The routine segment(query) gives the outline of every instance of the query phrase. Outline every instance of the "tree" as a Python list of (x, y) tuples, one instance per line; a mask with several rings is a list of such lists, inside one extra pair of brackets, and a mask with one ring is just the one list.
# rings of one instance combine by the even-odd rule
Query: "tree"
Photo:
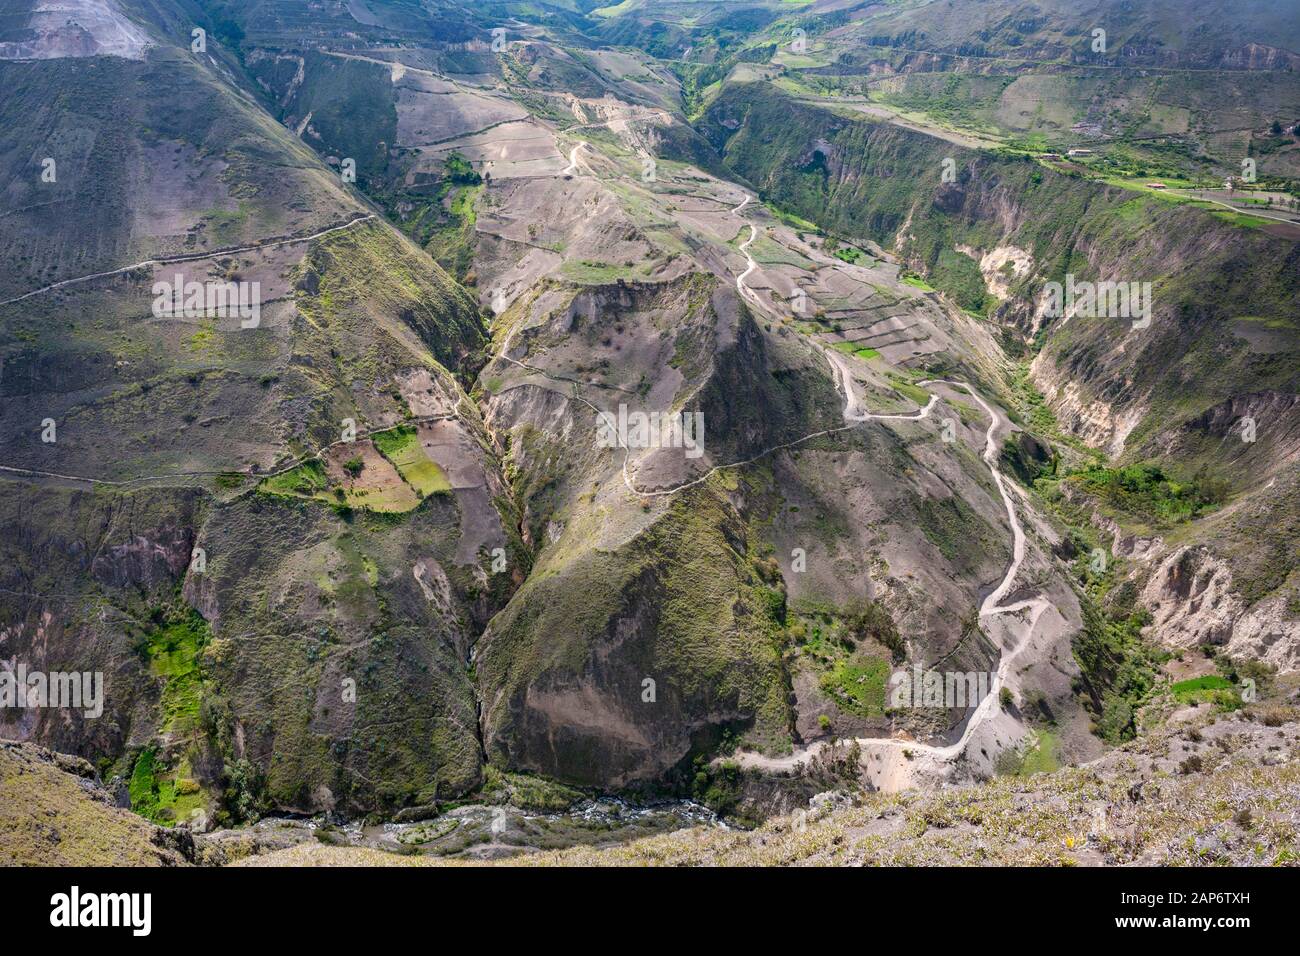
[(1276, 120), (1272, 123), (1271, 130), (1272, 135), (1276, 136), (1280, 136), (1283, 130), (1280, 121)]

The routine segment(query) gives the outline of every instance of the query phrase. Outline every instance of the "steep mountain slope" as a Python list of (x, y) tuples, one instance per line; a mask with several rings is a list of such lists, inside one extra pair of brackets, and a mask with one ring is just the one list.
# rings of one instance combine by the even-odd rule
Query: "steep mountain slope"
[[(1102, 53), (1114, 53), (1128, 66), (1175, 66), (1185, 68), (1246, 67), (1260, 69), (1293, 68), (1300, 48), (1300, 30), (1286, 5), (1259, 0), (1243, 3), (1199, 2), (1194, 18), (1181, 0), (1167, 0), (1138, 4), (1093, 0), (1083, 3), (1048, 0), (1025, 3), (1018, 0), (968, 4), (939, 0), (908, 0), (882, 9), (866, 3), (841, 15), (847, 26), (837, 33), (877, 46), (910, 46), (935, 54), (1081, 62), (1100, 59)], [(1092, 49), (1097, 28), (1106, 32), (1105, 50)]]
[[(1058, 422), (1039, 423), (1040, 431), (1058, 428), (1126, 463), (1162, 461), (1184, 480), (1219, 481), (1213, 505), (1232, 504), (1199, 523), (1169, 530), (1138, 511), (1098, 518), (1118, 557), (1138, 553), (1148, 567), (1134, 581), (1141, 587), (1150, 571), (1167, 580), (1176, 561), (1206, 545), (1234, 568), (1217, 564), (1221, 587), (1244, 594), (1209, 621), (1175, 630), (1159, 620), (1155, 635), (1173, 645), (1226, 644), (1236, 655), (1263, 655), (1285, 669), (1296, 666), (1294, 529), (1288, 491), (1296, 480), (1294, 395), (1298, 388), (1293, 304), (1300, 292), (1296, 242), (1215, 219), (1211, 214), (1070, 178), (1038, 163), (971, 152), (922, 134), (795, 102), (765, 86), (751, 83), (726, 88), (707, 111), (701, 125), (723, 152), (729, 166), (782, 206), (854, 240), (872, 239), (894, 250), (962, 307), (984, 313), (1006, 329), (1008, 346), (1034, 350), (1030, 379), (1041, 388)], [(1140, 317), (1096, 318), (1050, 312), (1048, 282), (1150, 282), (1149, 325)]]
[[(875, 102), (814, 103), (808, 77), (912, 74), (989, 56), (948, 47), (953, 4), (634, 5), (589, 16), (549, 6), (277, 1), (111, 5), (110, 23), (73, 11), (97, 43), (0, 49), (6, 190), (0, 214), (0, 562), (0, 658), (32, 668), (105, 673), (105, 716), (50, 710), (0, 711), (0, 733), (85, 756), (152, 821), (236, 824), (269, 812), (418, 819), (513, 786), (690, 797), (751, 819), (788, 809), (828, 780), (879, 791), (980, 782), (1021, 768), (1089, 760), (1142, 730), (1142, 705), (1186, 668), (1200, 681), (1219, 649), (1220, 690), (1300, 665), (1294, 510), (1297, 475), (1296, 245), (1285, 224), (1247, 221), (1087, 179), (1067, 161), (970, 147), (967, 134), (872, 115)], [(1087, 10), (1051, 5), (1028, 26), (1015, 5), (987, 3), (989, 44), (1027, 36), (1038, 59), (1064, 62)], [(1149, 281), (1149, 324), (1048, 309), (1047, 283)], [(259, 291), (259, 313), (165, 308), (176, 279)], [(1157, 28), (1168, 9), (1123, 12), (1122, 50), (1168, 68)], [(1228, 28), (1166, 41), (1197, 64), (1234, 58)], [(969, 701), (920, 693), (927, 668), (973, 687)], [(857, 52), (875, 17), (891, 31), (880, 64)], [(941, 50), (903, 63), (924, 14)], [(820, 44), (805, 60), (784, 48), (797, 22)], [(1184, 652), (1211, 645), (1203, 662), (1157, 653), (1150, 640)], [(207, 51), (188, 52), (192, 25), (207, 29)], [(1269, 22), (1252, 6), (1243, 31)]]
[[(995, 582), (1009, 560), (1001, 506), (977, 455), (985, 426), (977, 407), (957, 401), (943, 405), (958, 455), (931, 454), (924, 425), (845, 427), (835, 383), (847, 375), (871, 407), (913, 417), (921, 366), (971, 376), (1000, 389), (998, 348), (962, 317), (915, 293), (886, 262), (854, 269), (758, 210), (754, 266), (744, 268), (745, 194), (706, 174), (719, 160), (701, 136), (662, 107), (662, 74), (619, 75), (630, 66), (533, 38), (510, 41), (475, 77), (454, 76), (405, 49), (307, 53), (297, 74), (262, 72), (287, 123), (328, 155), (347, 154), (357, 142), (398, 141), (362, 183), (407, 229), (459, 270), (497, 316), (494, 359), (479, 378), (486, 422), (503, 448), (530, 553), (524, 586), (473, 646), (489, 759), (594, 787), (683, 781), (724, 735), (775, 755), (827, 735), (827, 727), (878, 732), (917, 715), (892, 715), (854, 683), (865, 669), (882, 681), (892, 653), (869, 633), (824, 645), (819, 635), (841, 634), (853, 603), (878, 596), (904, 621), (916, 657), (989, 667), (998, 649), (966, 623), (983, 582)], [(709, 437), (698, 457), (666, 448), (631, 454), (624, 470), (619, 447), (596, 452), (599, 413), (618, 416), (620, 404), (634, 412), (702, 414)], [(886, 364), (819, 357), (820, 348), (849, 344), (834, 324), (873, 336)], [(817, 300), (818, 333), (784, 327), (787, 283)], [(366, 98), (369, 133), (315, 117), (346, 115), (358, 94)], [(958, 710), (920, 723), (927, 734), (964, 719)], [(1071, 712), (1067, 679), (1049, 681), (1062, 713)], [(269, 64), (255, 37), (244, 42), (247, 61)], [(863, 479), (857, 462), (881, 457), (880, 475)], [(739, 300), (731, 287), (751, 272)]]
[[(478, 784), (481, 764), (474, 696), (465, 672), (466, 636), (512, 586), (508, 574), (489, 580), (490, 550), (511, 547), (513, 522), (481, 420), (452, 373), (482, 347), (478, 307), (425, 254), (388, 226), (322, 161), (256, 106), (216, 55), (195, 56), (173, 44), (170, 19), (157, 22), (143, 58), (71, 56), (0, 64), (6, 96), (8, 201), (0, 232), (6, 263), (0, 319), (0, 449), (5, 464), (3, 654), (36, 670), (104, 671), (107, 700), (100, 720), (53, 710), (4, 711), (3, 732), (85, 755), (132, 779), (136, 808), (163, 821), (198, 810), (231, 820), (267, 807), (362, 810), (464, 791)], [(155, 285), (178, 282), (258, 284), (260, 314), (158, 309)], [(58, 163), (51, 182), (40, 178), (46, 152)]]
[[(870, 794), (856, 798), (842, 791), (819, 792), (805, 806), (750, 830), (697, 827), (605, 848), (576, 847), (557, 852), (508, 856), (497, 864), (516, 866), (1123, 866), (1287, 866), (1294, 861), (1298, 729), (1292, 713), (1277, 713), (1266, 723), (1230, 718), (1205, 725), (1195, 718), (1080, 767), (1025, 777), (1008, 776), (981, 786), (899, 794)], [(245, 859), (240, 865), (258, 866), (439, 864), (434, 858), (404, 857), (372, 850), (302, 843), (292, 848)]]
[(86, 761), (48, 751), (32, 745), (0, 742), (0, 863), (6, 866), (178, 866), (194, 860), (194, 842), (189, 833), (164, 830), (113, 804), (110, 795), (97, 783), (94, 770)]

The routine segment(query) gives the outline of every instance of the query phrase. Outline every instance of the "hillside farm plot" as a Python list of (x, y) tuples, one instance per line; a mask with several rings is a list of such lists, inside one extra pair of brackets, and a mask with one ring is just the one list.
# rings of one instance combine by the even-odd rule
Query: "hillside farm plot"
[(334, 505), (385, 513), (411, 512), (427, 495), (450, 490), (450, 485), (443, 470), (424, 453), (414, 427), (403, 425), (351, 443), (334, 446), (320, 459), (313, 459), (263, 481), (258, 490), (265, 494), (304, 498)]
[(556, 143), (554, 134), (531, 120), (506, 122), (483, 132), (475, 132), (435, 145), (420, 148), (416, 172), (425, 172), (443, 162), (452, 151), (464, 157), (476, 168), (491, 173), (492, 178), (498, 180), (518, 177), (552, 175), (558, 174), (567, 164)]
[(374, 435), (373, 439), (375, 446), (397, 469), (403, 479), (422, 497), (435, 493), (449, 490), (451, 485), (444, 471), (426, 455), (415, 427), (405, 425)]
[(412, 510), (420, 500), (412, 487), (406, 483), (394, 465), (382, 456), (372, 441), (359, 441), (354, 444), (336, 446), (325, 457), (325, 469), (334, 498), (351, 507), (383, 512), (404, 512)]
[(476, 93), (445, 89), (446, 84), (418, 74), (408, 73), (400, 80), (397, 91), (397, 120), (398, 146), (427, 145), (478, 132), (503, 123), (524, 119), (528, 114), (512, 102)]

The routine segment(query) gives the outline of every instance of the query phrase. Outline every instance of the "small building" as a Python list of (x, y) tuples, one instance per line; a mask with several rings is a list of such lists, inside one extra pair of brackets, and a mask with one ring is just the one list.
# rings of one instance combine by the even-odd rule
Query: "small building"
[(1163, 190), (1167, 188), (1164, 183), (1156, 182), (1150, 182), (1145, 184), (1147, 188), (1159, 190)]
[(1088, 156), (1093, 155), (1093, 150), (1086, 148), (1075, 148), (1068, 150), (1067, 156), (1071, 157)]
[(1059, 153), (1051, 152), (1042, 153), (1040, 158), (1046, 160), (1059, 160), (1062, 158)]

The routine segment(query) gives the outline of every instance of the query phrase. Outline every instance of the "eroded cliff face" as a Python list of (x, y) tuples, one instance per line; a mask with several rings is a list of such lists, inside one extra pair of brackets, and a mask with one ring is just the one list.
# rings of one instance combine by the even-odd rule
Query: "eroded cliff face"
[(1039, 353), (1030, 365), (1031, 381), (1042, 393), (1064, 429), (1090, 446), (1102, 449), (1108, 457), (1115, 458), (1123, 454), (1128, 437), (1148, 413), (1147, 401), (1131, 397), (1124, 401), (1120, 397), (1130, 384), (1125, 379), (1105, 381), (1099, 372), (1090, 373), (1091, 382), (1080, 383), (1070, 370), (1057, 364), (1047, 350)]
[[(1295, 243), (1259, 231), (1235, 227), (1188, 208), (1150, 202), (1114, 188), (1067, 180), (1052, 207), (1043, 208), (1039, 180), (1065, 178), (1039, 169), (1027, 177), (1015, 165), (979, 160), (964, 167), (958, 185), (940, 185), (931, 204), (914, 209), (901, 247), (918, 269), (961, 294), (960, 277), (945, 270), (925, 236), (962, 237), (953, 247), (977, 263), (991, 300), (989, 314), (998, 323), (1014, 327), (1028, 344), (1041, 345), (1030, 371), (1066, 431), (1117, 458), (1157, 433), (1234, 396), (1266, 388), (1295, 393), (1297, 337), (1273, 335), (1300, 290), (1300, 260)], [(1096, 285), (1103, 282), (1123, 283), (1147, 296), (1140, 311), (1132, 301), (1127, 312), (1084, 306), (1054, 312), (1047, 283)]]
[(1300, 572), (1300, 518), (1293, 504), (1300, 484), (1300, 397), (1271, 391), (1238, 395), (1177, 426), (1153, 436), (1135, 457), (1182, 463), (1186, 471), (1209, 467), (1235, 490), (1221, 507), (1189, 524), (1157, 530), (1135, 530), (1103, 511), (1085, 495), (1065, 482), (1062, 487), (1068, 499), (1090, 512), (1092, 524), (1109, 539), (1112, 553), (1130, 562), (1127, 578), (1136, 586), (1139, 604), (1151, 612), (1153, 619), (1144, 632), (1162, 646), (1182, 649), (1210, 646), (1234, 658), (1259, 659), (1285, 673), (1300, 668), (1300, 615), (1294, 591)]
[[(850, 119), (751, 84), (727, 87), (700, 124), (733, 169), (790, 208), (845, 236), (878, 241), (961, 306), (982, 311), (1041, 347), (1032, 373), (1068, 428), (1090, 443), (1116, 453), (1231, 396), (1267, 387), (1294, 394), (1300, 385), (1297, 336), (1292, 328), (1294, 302), (1300, 295), (1300, 247), (1262, 230), (1240, 228), (1188, 207), (1150, 200), (1121, 189), (1070, 177), (1031, 161), (995, 157), (883, 123)], [(1045, 286), (1073, 282), (1151, 283), (1150, 323), (1140, 316), (1045, 315)], [(952, 159), (955, 182), (942, 182), (946, 159)]]
[(1281, 594), (1273, 594), (1248, 607), (1235, 588), (1231, 565), (1204, 546), (1183, 546), (1157, 559), (1139, 599), (1153, 613), (1152, 632), (1163, 646), (1190, 650), (1207, 644), (1236, 659), (1259, 660), (1283, 673), (1300, 669), (1300, 624)]

